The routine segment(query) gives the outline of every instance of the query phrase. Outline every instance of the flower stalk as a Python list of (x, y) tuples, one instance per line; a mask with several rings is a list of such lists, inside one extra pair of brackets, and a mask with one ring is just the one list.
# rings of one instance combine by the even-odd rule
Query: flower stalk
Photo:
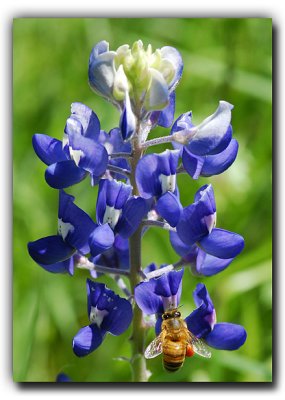
[[(132, 355), (131, 359), (132, 377), (133, 382), (147, 382), (149, 374), (146, 367), (146, 361), (144, 355), (144, 346), (145, 328), (143, 318), (143, 313), (136, 303), (134, 303), (133, 318), (131, 340)], [(141, 282), (141, 253), (142, 223), (140, 225), (134, 234), (129, 238), (130, 260), (130, 277), (129, 275), (132, 296), (134, 293), (135, 287)], [(135, 177), (135, 173), (137, 165), (143, 154), (143, 150), (140, 144), (140, 136), (141, 126), (139, 118), (137, 118), (136, 132), (133, 141), (133, 156), (131, 160), (131, 166), (130, 181), (133, 188), (133, 195), (139, 195), (139, 193)]]

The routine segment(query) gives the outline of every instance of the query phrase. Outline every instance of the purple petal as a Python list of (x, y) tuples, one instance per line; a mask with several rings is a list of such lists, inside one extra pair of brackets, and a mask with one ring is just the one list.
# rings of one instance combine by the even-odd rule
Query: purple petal
[(101, 326), (102, 329), (107, 331), (116, 336), (122, 334), (126, 330), (127, 330), (132, 320), (133, 316), (132, 306), (129, 301), (118, 296), (117, 295), (112, 303), (112, 307), (109, 311), (109, 313), (104, 319)]
[(101, 331), (96, 324), (91, 324), (88, 326), (86, 326), (79, 330), (79, 331), (76, 335), (73, 340), (73, 350), (75, 354), (79, 357), (85, 356), (89, 354), (97, 348), (99, 347), (102, 342), (103, 338)]
[(53, 264), (46, 265), (44, 264), (38, 263), (42, 268), (49, 272), (54, 273), (69, 273), (69, 275), (73, 276), (74, 272), (74, 257), (72, 256), (66, 260)]
[(203, 157), (197, 156), (193, 154), (184, 146), (183, 148), (182, 155), (182, 160), (183, 166), (187, 173), (194, 179), (198, 179), (201, 173), (205, 161), (205, 157)]
[(128, 92), (126, 92), (125, 103), (124, 109), (121, 115), (120, 122), (120, 127), (123, 139), (125, 140), (129, 140), (131, 138), (135, 131), (136, 127), (136, 118), (132, 110), (132, 109)]
[(70, 151), (72, 155), (77, 166), (92, 174), (96, 176), (100, 176), (105, 173), (107, 167), (108, 159), (108, 154), (104, 146), (95, 142), (91, 139), (78, 134), (69, 134), (69, 146), (71, 149)]
[(104, 284), (92, 281), (87, 278), (87, 290), (88, 308), (88, 312), (90, 319), (93, 318), (96, 323), (103, 332), (109, 332), (115, 335), (119, 335), (127, 329), (132, 319), (132, 307), (129, 301), (126, 300), (117, 295)]
[(56, 189), (61, 189), (66, 188), (80, 182), (87, 176), (87, 172), (82, 169), (77, 167), (73, 160), (66, 160), (68, 161), (63, 161), (52, 164), (46, 169), (45, 176), (46, 182), (52, 187)]
[(196, 262), (197, 252), (198, 252), (198, 248), (195, 244), (191, 246), (190, 246), (186, 244), (181, 240), (176, 232), (171, 231), (170, 234), (170, 241), (172, 246), (176, 252), (178, 254), (186, 261), (190, 263), (192, 263)]
[(66, 382), (72, 382), (72, 381), (69, 377), (69, 376), (63, 373), (59, 373), (57, 376), (56, 381), (57, 383)]
[(61, 161), (65, 161), (67, 158), (62, 148), (62, 143), (61, 141), (44, 134), (35, 134), (32, 139), (32, 143), (35, 151), (37, 155), (45, 164), (50, 165)]
[(155, 326), (155, 332), (157, 336), (159, 335), (161, 331), (162, 320), (162, 316), (160, 313), (157, 317), (157, 318)]
[(231, 111), (233, 107), (231, 104), (224, 101), (220, 101), (219, 105), (215, 113), (209, 117), (205, 119), (202, 123), (197, 126), (195, 130), (195, 135), (191, 139), (188, 146), (189, 150), (194, 154), (199, 155), (215, 154), (219, 153), (225, 149), (228, 145), (231, 140), (232, 136), (232, 129), (230, 125), (231, 117)]
[(153, 196), (159, 196), (168, 190), (174, 192), (176, 188), (176, 181), (175, 176), (180, 154), (178, 150), (166, 150), (159, 154), (150, 154), (143, 157), (139, 162), (136, 169), (136, 181), (141, 195), (146, 198)]
[[(101, 179), (99, 183), (99, 188), (96, 207), (96, 216), (97, 220), (101, 225), (107, 221), (106, 211), (108, 214), (107, 206), (116, 210), (121, 210), (129, 197), (133, 188), (129, 185), (115, 180)], [(110, 214), (110, 218), (112, 217)]]
[(204, 157), (204, 163), (202, 167), (201, 175), (206, 177), (219, 174), (223, 172), (230, 167), (235, 160), (237, 155), (239, 146), (237, 140), (232, 139), (229, 144), (227, 148), (220, 153), (215, 155), (208, 155)]
[(155, 294), (156, 294), (163, 297), (170, 297), (174, 296), (177, 303), (176, 305), (173, 305), (173, 308), (177, 307), (179, 303), (181, 293), (182, 283), (182, 279), (184, 271), (183, 269), (176, 271), (174, 270), (164, 274), (159, 277), (154, 279), (155, 283), (155, 287), (154, 288)]
[(59, 229), (63, 230), (62, 234), (65, 241), (71, 246), (75, 248), (81, 252), (85, 254), (89, 252), (89, 248), (88, 241), (89, 236), (94, 229), (96, 225), (86, 212), (81, 209), (73, 203), (74, 197), (67, 194), (62, 190), (59, 196)]
[(169, 99), (169, 103), (159, 114), (157, 125), (167, 128), (169, 128), (171, 125), (173, 121), (175, 109), (175, 93), (174, 91), (170, 94)]
[(96, 114), (87, 106), (81, 103), (77, 102), (73, 103), (72, 102), (71, 108), (72, 118), (74, 118), (78, 120), (81, 124), (83, 129), (83, 132), (82, 132), (84, 136), (97, 141), (100, 133), (100, 122)]
[(92, 260), (96, 264), (108, 267), (129, 270), (129, 243), (128, 239), (122, 238), (118, 233), (115, 237), (114, 245), (109, 249), (105, 251), (97, 256)]
[(214, 325), (216, 321), (216, 316), (214, 306), (206, 288), (204, 284), (198, 283), (193, 294), (194, 299), (197, 309), (192, 312), (185, 320), (187, 324), (188, 328), (193, 334), (199, 338), (204, 337), (212, 330)]
[(178, 224), (182, 210), (182, 206), (178, 198), (172, 193), (168, 191), (168, 192), (164, 193), (158, 200), (156, 205), (156, 209), (159, 214), (163, 218), (173, 227), (174, 227)]
[(227, 231), (222, 229), (214, 228), (211, 233), (212, 234), (207, 235), (200, 239), (199, 244), (202, 249), (207, 253), (219, 258), (226, 259), (232, 258), (236, 256), (243, 250), (244, 246), (244, 241), (243, 237), (235, 233)]
[(225, 259), (218, 258), (206, 253), (202, 250), (198, 248), (198, 252), (195, 265), (195, 269), (197, 274), (207, 276), (211, 276), (216, 274), (222, 271), (229, 266), (229, 265), (233, 260), (233, 258)]
[(33, 242), (28, 242), (28, 249), (29, 253), (33, 260), (40, 264), (47, 265), (55, 264), (62, 261), (66, 260), (71, 257), (75, 250), (74, 248), (65, 243), (61, 236), (57, 235), (53, 235), (55, 236), (50, 236), (42, 238)]
[(191, 245), (200, 240), (210, 232), (215, 224), (216, 208), (214, 194), (213, 190), (211, 185), (203, 185), (197, 192), (195, 196), (195, 202), (189, 206), (183, 209), (180, 220), (177, 226), (177, 232), (181, 240), (185, 242), (186, 244)]
[(113, 98), (113, 88), (115, 72), (114, 63), (115, 52), (109, 50), (109, 44), (105, 41), (101, 41), (92, 49), (89, 60), (89, 67), (88, 71), (89, 81), (91, 88), (100, 94), (108, 98)]
[(109, 224), (105, 223), (107, 224), (100, 225), (96, 227), (90, 235), (89, 238), (89, 244), (91, 253), (93, 257), (97, 256), (97, 255), (102, 253), (113, 246), (114, 240), (114, 235), (113, 231), (110, 227)]
[(139, 308), (146, 314), (154, 314), (163, 312), (163, 305), (161, 297), (154, 293), (155, 283), (154, 279), (144, 282), (142, 282), (135, 287), (134, 294), (135, 300)]
[(148, 201), (140, 197), (134, 197), (129, 198), (125, 204), (123, 208), (121, 217), (118, 222), (116, 226), (116, 230), (123, 238), (127, 238), (131, 236), (135, 232), (139, 226), (143, 218), (149, 210), (149, 206)]
[(235, 324), (229, 323), (219, 323), (214, 325), (214, 329), (207, 335), (205, 339), (208, 345), (217, 349), (224, 350), (236, 350), (244, 344), (247, 338), (247, 334), (243, 326)]
[(157, 169), (158, 163), (158, 159), (156, 154), (149, 154), (142, 157), (139, 161), (137, 165), (135, 174), (136, 178), (136, 182), (141, 196), (148, 198), (154, 195), (161, 195), (161, 185), (158, 178)]
[(171, 135), (173, 135), (175, 139), (174, 138), (173, 145), (174, 147), (180, 149), (182, 148), (182, 144), (187, 144), (194, 134), (194, 132), (192, 128), (194, 128), (194, 124), (192, 122), (192, 113), (191, 111), (180, 115), (176, 121), (174, 123), (171, 130)]

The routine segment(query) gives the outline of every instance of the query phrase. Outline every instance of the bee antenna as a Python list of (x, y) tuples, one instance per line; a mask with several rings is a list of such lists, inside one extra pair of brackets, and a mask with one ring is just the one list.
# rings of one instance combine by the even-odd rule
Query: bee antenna
[(181, 304), (176, 308), (179, 308), (183, 306), (183, 304)]

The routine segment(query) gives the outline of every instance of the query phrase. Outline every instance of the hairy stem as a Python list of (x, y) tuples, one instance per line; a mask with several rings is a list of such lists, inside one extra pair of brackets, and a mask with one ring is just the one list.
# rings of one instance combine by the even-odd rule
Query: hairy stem
[(142, 143), (141, 147), (145, 149), (151, 146), (158, 145), (164, 143), (169, 143), (173, 141), (173, 136), (171, 135), (167, 136), (152, 139), (147, 141), (143, 143)]
[[(143, 318), (143, 314), (139, 307), (135, 303), (134, 307), (133, 316), (132, 332), (130, 340), (131, 340), (132, 352), (131, 362), (132, 370), (132, 378), (133, 382), (147, 382), (148, 380), (149, 374), (146, 367), (146, 361), (144, 357), (144, 346), (145, 328)], [(132, 295), (134, 295), (134, 288), (141, 281), (141, 277), (140, 273), (141, 269), (141, 247), (142, 223), (135, 233), (129, 238), (130, 260), (130, 283)], [(143, 153), (143, 149), (141, 148), (139, 135), (140, 131), (140, 125), (138, 121), (136, 133), (133, 140), (133, 156), (131, 160), (131, 167), (130, 182), (133, 188), (133, 195), (139, 195), (139, 194), (135, 178), (135, 172), (137, 164)]]

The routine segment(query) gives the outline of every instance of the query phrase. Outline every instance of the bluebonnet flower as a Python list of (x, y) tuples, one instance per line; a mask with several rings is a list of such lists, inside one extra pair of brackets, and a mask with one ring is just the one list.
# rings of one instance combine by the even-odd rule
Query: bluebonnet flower
[[(71, 116), (67, 119), (63, 141), (51, 137), (43, 134), (35, 134), (33, 137), (33, 146), (35, 151), (38, 156), (48, 167), (45, 173), (45, 177), (48, 184), (53, 188), (60, 189), (68, 187), (81, 181), (89, 174), (93, 181), (97, 183), (98, 179), (104, 174), (107, 168), (108, 160), (108, 153), (106, 149), (103, 145), (107, 142), (107, 138), (103, 136), (100, 130), (100, 123), (96, 114), (88, 107), (80, 103), (73, 103), (71, 107)], [(113, 134), (109, 141), (109, 149), (115, 147), (117, 152), (119, 136), (117, 133), (118, 139)]]
[[(103, 252), (94, 257), (91, 257), (91, 261), (96, 265), (121, 270), (130, 270), (129, 257), (129, 243), (128, 239), (126, 239), (117, 234), (115, 236), (113, 245), (109, 248)], [(91, 270), (90, 273), (93, 278), (97, 278), (100, 274), (95, 271), (96, 270)]]
[(90, 250), (88, 242), (89, 236), (96, 226), (92, 219), (82, 210), (74, 204), (74, 197), (61, 190), (59, 194), (58, 225), (58, 234), (42, 238), (28, 243), (28, 250), (31, 257), (42, 267), (47, 271), (56, 273), (69, 272), (72, 276), (77, 252), (81, 254), (87, 254)]
[[(245, 343), (246, 337), (246, 331), (242, 326), (230, 323), (216, 323), (216, 313), (212, 302), (204, 284), (198, 284), (194, 292), (194, 300), (198, 308), (185, 318), (188, 329), (197, 337), (205, 340), (208, 345), (217, 349), (230, 350), (235, 350)], [(162, 314), (167, 311), (178, 307), (180, 300), (182, 289), (182, 284), (183, 270), (178, 271), (172, 271), (165, 273), (157, 278), (153, 278), (148, 281), (142, 282), (135, 287), (135, 300), (142, 311), (146, 314), (157, 314), (157, 319), (155, 330), (157, 335), (161, 332)]]
[(148, 154), (141, 158), (137, 165), (136, 172), (136, 181), (140, 194), (145, 198), (149, 198), (154, 197), (156, 201), (155, 205), (155, 209), (161, 217), (165, 219), (171, 226), (176, 226), (179, 220), (182, 209), (179, 199), (178, 190), (176, 183), (176, 171), (179, 159), (179, 150), (166, 150), (159, 154)]
[[(169, 126), (169, 121), (173, 112), (174, 96), (170, 97), (181, 77), (183, 68), (183, 64), (182, 59), (178, 51), (174, 48), (167, 46), (153, 52), (150, 44), (145, 51), (141, 40), (133, 44), (132, 49), (127, 45), (120, 46), (116, 51), (109, 51), (109, 44), (105, 41), (99, 42), (92, 50), (89, 61), (89, 81), (91, 88), (114, 103), (121, 111), (121, 116), (120, 125), (124, 139), (130, 139), (135, 131), (137, 118), (143, 115), (145, 120), (148, 119), (163, 126)], [(167, 108), (164, 114), (156, 114), (151, 115), (151, 112), (164, 109)], [(140, 115), (136, 114), (140, 108)]]
[(90, 236), (89, 240), (92, 257), (94, 257), (102, 253), (113, 246), (115, 239), (115, 234), (120, 234), (122, 238), (127, 238), (135, 232), (144, 216), (147, 212), (149, 207), (147, 201), (141, 197), (131, 196), (132, 188), (129, 184), (115, 180), (101, 179), (99, 183), (99, 188), (96, 207), (96, 216), (98, 224)]
[(196, 243), (204, 251), (212, 256), (224, 259), (229, 259), (234, 257), (241, 252), (244, 246), (244, 239), (239, 235), (235, 233), (215, 227), (216, 223), (216, 207), (213, 189), (211, 185), (203, 185), (197, 192), (195, 196), (195, 202), (189, 206), (184, 208), (181, 214), (179, 222), (176, 227), (177, 233), (180, 239), (189, 246), (191, 246)]
[(216, 323), (216, 312), (212, 301), (204, 284), (200, 283), (197, 285), (193, 295), (194, 300), (197, 307), (189, 316), (185, 318), (188, 328), (194, 335), (205, 340), (208, 345), (214, 348), (222, 350), (236, 350), (244, 344), (247, 336), (246, 332), (243, 326), (236, 324), (224, 322)]
[(180, 255), (182, 259), (185, 263), (190, 265), (192, 273), (197, 276), (211, 276), (216, 274), (222, 271), (229, 266), (234, 259), (234, 257), (225, 259), (216, 257), (208, 254), (203, 250), (195, 244), (189, 246), (181, 240), (176, 232), (172, 231), (170, 233), (170, 242), (176, 253)]
[(230, 167), (236, 158), (238, 150), (238, 142), (232, 138), (232, 126), (230, 125), (232, 105), (224, 101), (220, 101), (219, 105), (215, 113), (206, 119), (199, 125), (195, 127), (192, 121), (192, 112), (188, 112), (180, 116), (173, 125), (171, 132), (174, 138), (173, 146), (181, 151), (182, 163), (185, 169), (193, 179), (197, 179), (200, 175), (206, 177), (219, 174), (223, 172)]
[(59, 373), (57, 376), (56, 381), (57, 383), (68, 382), (72, 382), (72, 381), (69, 376), (64, 373)]
[(105, 336), (108, 332), (116, 336), (120, 335), (127, 330), (132, 320), (133, 314), (132, 307), (129, 301), (117, 295), (104, 284), (91, 281), (92, 280), (87, 279), (87, 305), (90, 324), (80, 329), (73, 339), (73, 350), (76, 355), (80, 357), (88, 355), (93, 351), (100, 346)]

